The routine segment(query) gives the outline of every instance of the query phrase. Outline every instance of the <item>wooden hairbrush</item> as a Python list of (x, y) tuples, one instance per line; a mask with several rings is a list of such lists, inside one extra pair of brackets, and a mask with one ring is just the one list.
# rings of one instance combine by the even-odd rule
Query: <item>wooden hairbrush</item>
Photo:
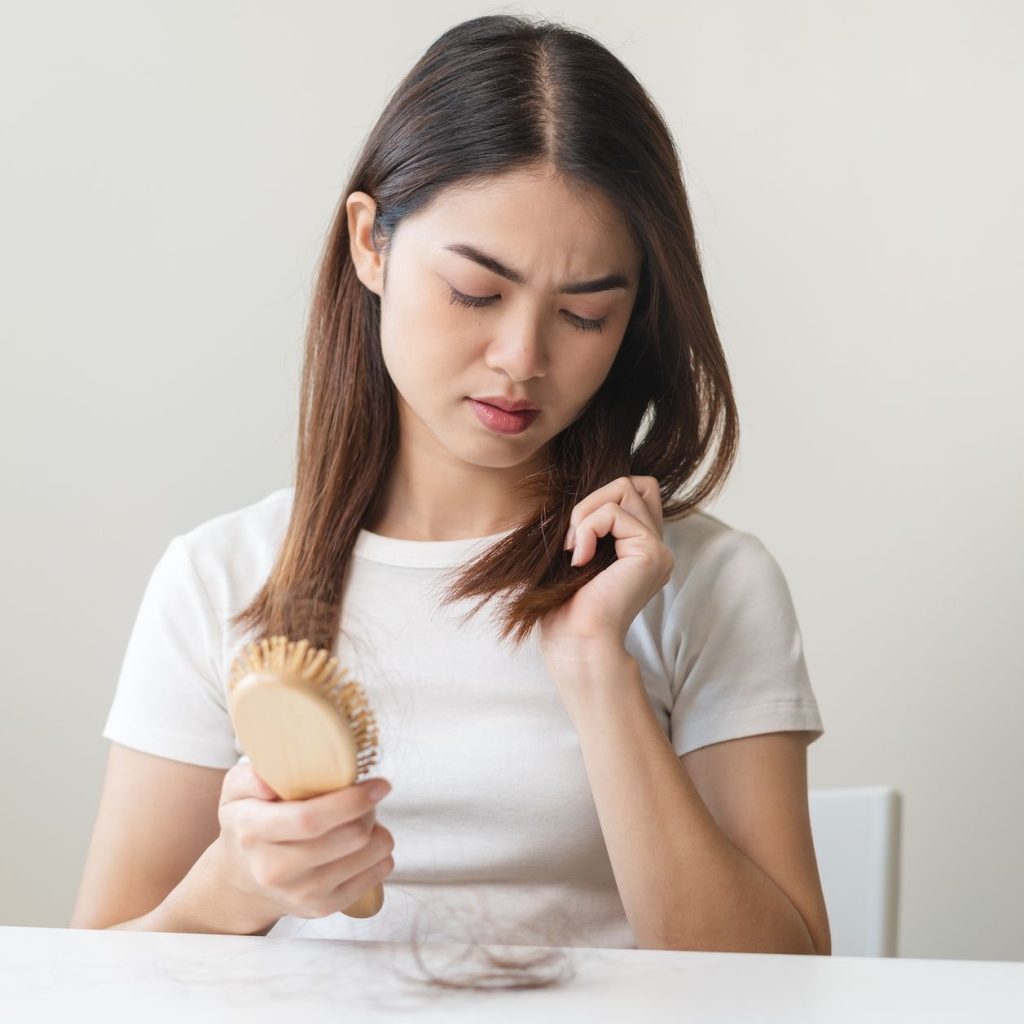
[[(233, 661), (228, 682), (229, 711), (239, 743), (259, 776), (284, 800), (300, 800), (347, 787), (366, 774), (377, 762), (377, 724), (360, 683), (346, 679), (347, 672), (327, 650), (310, 648), (309, 640), (292, 641), (278, 634), (252, 644)], [(343, 911), (347, 916), (373, 917), (383, 906), (383, 886), (379, 883)]]

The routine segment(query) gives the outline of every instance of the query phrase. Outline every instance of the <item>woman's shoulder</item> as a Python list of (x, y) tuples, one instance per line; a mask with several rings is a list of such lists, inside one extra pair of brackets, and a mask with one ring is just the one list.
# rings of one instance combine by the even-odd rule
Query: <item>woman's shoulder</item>
[(259, 500), (216, 515), (190, 528), (184, 535), (191, 547), (215, 547), (219, 544), (247, 541), (258, 543), (286, 524), (294, 491), (293, 487), (285, 487), (273, 491)]
[(739, 528), (703, 510), (698, 510), (681, 519), (665, 522), (663, 529), (663, 540), (673, 553), (675, 562), (671, 578), (665, 589), (665, 597), (670, 603), (683, 593), (698, 601), (713, 589), (718, 593), (748, 591), (778, 598), (786, 588), (785, 576), (778, 562), (758, 535)]
[(247, 602), (261, 587), (274, 563), (289, 520), (294, 489), (287, 486), (274, 491), (259, 500), (212, 517), (187, 530), (182, 536), (182, 542), (196, 572), (205, 585), (212, 599), (222, 606)]
[(674, 577), (680, 580), (689, 574), (698, 561), (734, 553), (763, 548), (763, 544), (757, 536), (734, 526), (704, 510), (697, 510), (680, 519), (666, 521), (663, 525), (663, 540), (672, 551), (676, 561)]

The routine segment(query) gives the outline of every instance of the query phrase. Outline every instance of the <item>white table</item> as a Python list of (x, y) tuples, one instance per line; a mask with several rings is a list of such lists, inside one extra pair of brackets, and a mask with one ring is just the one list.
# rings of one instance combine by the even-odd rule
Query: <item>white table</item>
[[(527, 1020), (529, 1024), (626, 1021), (637, 1024), (653, 1021), (811, 1024), (899, 1022), (1024, 1022), (1024, 963), (596, 949), (570, 949), (576, 974), (557, 988), (485, 992), (429, 991), (401, 976), (417, 969), (408, 947), (397, 943), (0, 926), (0, 1020), (7, 1024), (47, 1021), (218, 1024), (294, 1021), (339, 1024), (379, 1020), (504, 1022)], [(466, 946), (425, 945), (424, 963), (439, 972)]]

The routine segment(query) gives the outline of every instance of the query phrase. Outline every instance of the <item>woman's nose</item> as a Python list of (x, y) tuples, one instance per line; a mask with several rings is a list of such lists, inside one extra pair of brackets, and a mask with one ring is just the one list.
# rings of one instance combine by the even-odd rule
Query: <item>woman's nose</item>
[(488, 349), (486, 361), (489, 368), (501, 371), (514, 380), (520, 381), (546, 375), (547, 369), (547, 352), (542, 333), (535, 323), (521, 320), (514, 324), (508, 324), (492, 342)]

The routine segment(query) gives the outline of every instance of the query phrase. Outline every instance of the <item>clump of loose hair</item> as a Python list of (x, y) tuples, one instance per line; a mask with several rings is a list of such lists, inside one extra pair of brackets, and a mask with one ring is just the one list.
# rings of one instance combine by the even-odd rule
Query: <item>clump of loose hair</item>
[(521, 645), (538, 622), (616, 560), (613, 541), (602, 537), (592, 561), (575, 569), (562, 545), (572, 509), (585, 495), (621, 476), (654, 476), (659, 482), (665, 521), (686, 517), (720, 489), (735, 460), (739, 435), (737, 410), (705, 283), (676, 146), (653, 100), (626, 66), (595, 38), (558, 22), (504, 14), (470, 18), (440, 35), (399, 83), (361, 148), (324, 243), (309, 317), (302, 375), (294, 494), (287, 529), (269, 577), (250, 605), (231, 620), (261, 638), (279, 633), (333, 650), (338, 638), (345, 585), (356, 539), (377, 506), (398, 445), (398, 404), (380, 348), (381, 298), (360, 283), (351, 259), (345, 200), (354, 190), (369, 193), (376, 202), (373, 243), (386, 256), (399, 224), (453, 187), (485, 182), (511, 170), (546, 167), (575, 189), (605, 196), (620, 211), (642, 255), (640, 282), (630, 320), (610, 371), (577, 419), (550, 441), (546, 467), (525, 477), (514, 494), (530, 512), (510, 524), (512, 532), (462, 567), (443, 600), (478, 599), (470, 614), (500, 595), (499, 640)]

